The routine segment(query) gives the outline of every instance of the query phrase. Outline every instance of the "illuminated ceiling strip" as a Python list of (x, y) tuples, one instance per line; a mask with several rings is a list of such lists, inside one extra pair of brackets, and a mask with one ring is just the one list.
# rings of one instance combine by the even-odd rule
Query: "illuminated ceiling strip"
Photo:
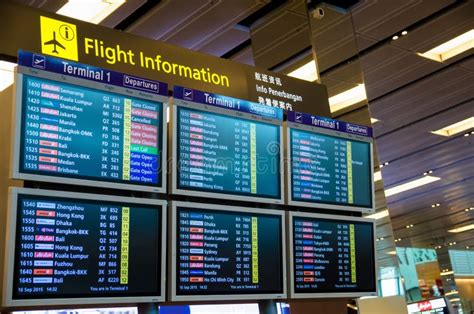
[(392, 196), (396, 194), (404, 192), (433, 182), (440, 180), (440, 178), (439, 177), (431, 176), (427, 176), (429, 175), (423, 177), (391, 188), (385, 190), (385, 193), (386, 197)]
[(464, 52), (470, 49), (474, 48), (474, 28), (450, 40), (423, 53), (417, 53), (421, 56), (435, 61), (442, 62), (446, 60)]
[(367, 100), (366, 89), (364, 84), (360, 84), (355, 87), (333, 96), (329, 98), (330, 109), (332, 113), (343, 109), (358, 103), (362, 101)]
[(5, 61), (0, 61), (0, 92), (6, 89), (13, 84), (14, 80), (14, 73), (15, 67), (18, 66), (14, 63), (9, 62)]
[(316, 62), (312, 60), (307, 63), (291, 72), (287, 74), (288, 76), (312, 82), (317, 80), (318, 78), (318, 74)]
[(397, 254), (396, 251), (390, 251), (385, 254), (392, 255), (396, 255)]
[(365, 218), (374, 219), (378, 220), (379, 219), (389, 216), (388, 208), (379, 212), (366, 216), (365, 217)]
[(379, 122), (381, 120), (379, 120), (375, 118), (370, 118), (372, 124)]
[(73, 18), (84, 21), (96, 24), (100, 23), (104, 19), (126, 2), (126, 0), (86, 0), (88, 1), (80, 0), (69, 0), (66, 4), (59, 9), (56, 13)]
[(443, 276), (447, 276), (452, 275), (455, 273), (452, 271), (448, 271), (444, 272), (441, 272), (440, 275)]
[(458, 122), (435, 131), (432, 131), (431, 133), (443, 136), (451, 136), (473, 128), (474, 128), (474, 116), (469, 118), (468, 118)]
[(472, 230), (474, 229), (474, 224), (469, 224), (471, 225), (468, 225), (460, 227), (453, 229), (448, 230), (448, 232), (453, 233), (459, 233), (467, 231)]

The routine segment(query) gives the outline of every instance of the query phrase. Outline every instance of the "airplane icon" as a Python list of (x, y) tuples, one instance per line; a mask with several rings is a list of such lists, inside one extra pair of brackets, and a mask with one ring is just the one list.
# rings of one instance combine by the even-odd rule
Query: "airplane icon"
[(66, 49), (60, 42), (56, 40), (56, 33), (57, 32), (53, 31), (53, 39), (48, 41), (43, 44), (46, 45), (53, 45), (53, 53), (59, 54), (59, 53), (56, 48), (58, 46), (63, 49), (65, 50)]

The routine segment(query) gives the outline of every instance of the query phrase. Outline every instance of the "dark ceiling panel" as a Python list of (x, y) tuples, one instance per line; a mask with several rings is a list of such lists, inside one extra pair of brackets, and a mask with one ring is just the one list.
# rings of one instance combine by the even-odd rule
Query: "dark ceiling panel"
[(382, 121), (374, 126), (375, 135), (378, 137), (395, 129), (400, 128), (423, 118), (440, 112), (446, 109), (473, 98), (472, 91), (474, 87), (474, 73), (458, 67), (449, 67), (430, 76), (411, 84), (404, 88), (397, 90), (386, 96), (375, 101), (370, 102), (370, 109), (373, 116)]
[[(453, 106), (449, 110), (445, 110), (440, 113), (420, 121), (407, 125), (404, 127), (377, 137), (376, 141), (380, 152), (379, 157), (386, 161), (392, 161), (410, 155), (426, 148), (438, 145), (445, 141), (452, 140), (453, 138), (431, 133), (431, 132), (474, 116), (474, 100), (462, 103), (462, 105)], [(470, 139), (466, 137), (460, 145), (467, 145)], [(463, 136), (463, 133), (456, 136)], [(474, 153), (474, 146), (471, 152)]]
[(445, 0), (429, 1), (415, 0), (411, 1), (401, 0), (377, 1), (365, 0), (356, 5), (352, 10), (353, 14), (353, 19), (356, 32), (367, 36), (368, 37), (380, 40), (387, 38), (422, 19), (430, 15), (454, 2), (454, 0)]

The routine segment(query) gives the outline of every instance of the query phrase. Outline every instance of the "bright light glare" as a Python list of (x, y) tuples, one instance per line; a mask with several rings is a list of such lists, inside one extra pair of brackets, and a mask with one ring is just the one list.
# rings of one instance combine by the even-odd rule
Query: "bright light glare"
[(381, 171), (376, 171), (374, 174), (374, 180), (375, 182), (378, 181), (382, 180), (382, 176)]
[(367, 216), (365, 216), (365, 218), (374, 219), (378, 220), (379, 219), (389, 216), (388, 208), (384, 210)]
[(453, 233), (458, 233), (467, 231), (472, 230), (474, 229), (474, 224), (469, 224), (471, 225), (468, 225), (461, 227), (453, 229), (448, 230), (448, 232)]
[(375, 118), (370, 118), (372, 124), (376, 124), (374, 123), (381, 121)]
[(64, 15), (69, 17), (96, 24), (100, 23), (103, 20), (119, 7), (127, 1), (125, 0), (69, 0), (66, 4), (57, 11), (58, 14)]
[(386, 197), (387, 197), (419, 187), (439, 180), (441, 179), (439, 177), (431, 176), (424, 176), (424, 177), (410, 181), (405, 183), (385, 190), (385, 193)]
[(288, 75), (288, 76), (308, 81), (312, 82), (317, 80), (318, 78), (318, 73), (316, 63), (314, 60), (309, 61), (309, 62), (293, 71), (286, 75)]
[(329, 98), (329, 103), (331, 112), (335, 112), (343, 109), (350, 106), (358, 103), (367, 99), (366, 91), (364, 84), (360, 84), (355, 87), (333, 96)]
[(5, 61), (0, 61), (0, 92), (4, 90), (14, 83), (14, 73), (15, 67), (18, 66), (14, 63), (9, 62)]
[(447, 126), (435, 131), (432, 131), (431, 133), (443, 136), (451, 136), (470, 129), (474, 127), (474, 116), (469, 118), (468, 118), (453, 124)]
[(435, 61), (442, 62), (446, 60), (464, 52), (470, 49), (474, 48), (474, 29), (470, 30), (430, 50), (423, 53), (418, 54), (423, 57), (428, 58)]

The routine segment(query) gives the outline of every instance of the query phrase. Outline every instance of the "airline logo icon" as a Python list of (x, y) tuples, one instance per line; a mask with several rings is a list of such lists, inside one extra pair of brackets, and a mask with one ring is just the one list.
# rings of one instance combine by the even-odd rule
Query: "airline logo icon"
[(52, 277), (37, 277), (33, 278), (33, 283), (36, 284), (48, 284), (52, 283), (53, 279)]
[(46, 217), (55, 217), (57, 212), (53, 211), (37, 210), (36, 213), (37, 216)]
[(35, 258), (52, 258), (54, 257), (54, 253), (52, 252), (47, 252), (37, 251), (39, 252), (35, 252), (34, 255)]
[(51, 228), (44, 227), (36, 229), (40, 232), (45, 233), (54, 233), (54, 228)]
[(34, 275), (52, 275), (53, 273), (53, 269), (34, 269), (33, 272)]
[(41, 53), (70, 60), (78, 61), (78, 54), (77, 31), (76, 25), (58, 20), (42, 16), (40, 16), (41, 40)]
[(54, 242), (55, 237), (54, 236), (40, 235), (35, 235), (35, 241), (46, 242)]
[(430, 302), (428, 301), (424, 301), (426, 302), (422, 302), (418, 303), (418, 307), (420, 311), (424, 311), (431, 310), (432, 308), (432, 306)]
[(37, 267), (52, 267), (53, 265), (53, 261), (51, 260), (35, 260), (34, 262), (34, 266)]
[(49, 219), (37, 218), (36, 220), (36, 224), (41, 225), (55, 225), (55, 220), (53, 219)]
[(54, 250), (54, 244), (45, 244), (35, 243), (35, 249), (42, 250)]

